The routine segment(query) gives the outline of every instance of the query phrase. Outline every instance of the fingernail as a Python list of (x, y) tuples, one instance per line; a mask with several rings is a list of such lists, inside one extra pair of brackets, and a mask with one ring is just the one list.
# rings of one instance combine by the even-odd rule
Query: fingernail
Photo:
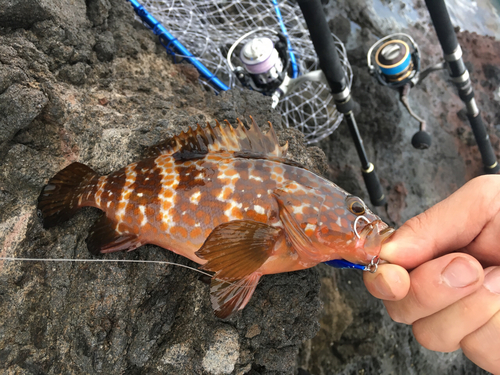
[(443, 281), (447, 283), (451, 287), (456, 288), (460, 288), (468, 286), (476, 282), (479, 278), (479, 273), (476, 267), (470, 262), (466, 259), (462, 257), (458, 257), (453, 260), (444, 270), (442, 273)]
[(496, 268), (486, 274), (483, 285), (490, 291), (497, 294), (500, 294), (500, 268)]
[(380, 274), (375, 278), (374, 283), (376, 289), (380, 294), (383, 300), (384, 299), (391, 299), (395, 298), (395, 296), (390, 286), (385, 279), (382, 274)]

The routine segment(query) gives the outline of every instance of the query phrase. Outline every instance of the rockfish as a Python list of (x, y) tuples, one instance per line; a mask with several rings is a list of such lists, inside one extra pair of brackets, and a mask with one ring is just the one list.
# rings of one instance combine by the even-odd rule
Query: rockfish
[(107, 176), (101, 176), (82, 163), (73, 163), (55, 175), (43, 189), (38, 200), (38, 207), (42, 212), (44, 228), (48, 228), (71, 218), (80, 207), (89, 206), (98, 208), (106, 213), (92, 227), (86, 241), (89, 251), (94, 254), (134, 249), (145, 244), (153, 244), (172, 251), (200, 264), (202, 269), (214, 273), (211, 283), (211, 300), (216, 316), (223, 318), (244, 307), (251, 297), (261, 276), (304, 269), (329, 260), (343, 259), (360, 264), (367, 264), (379, 254), (382, 244), (394, 231), (368, 209), (363, 201), (297, 163), (286, 158), (287, 146), (280, 146), (271, 124), (265, 136), (252, 118), (248, 130), (239, 119), (237, 127), (207, 124), (204, 129), (200, 125), (150, 149), (148, 158), (131, 164)]

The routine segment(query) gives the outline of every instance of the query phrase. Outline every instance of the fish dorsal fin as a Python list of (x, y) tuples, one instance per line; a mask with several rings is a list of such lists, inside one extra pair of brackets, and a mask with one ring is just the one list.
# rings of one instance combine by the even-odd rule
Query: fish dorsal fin
[(216, 124), (213, 128), (207, 121), (207, 126), (203, 129), (198, 123), (195, 129), (189, 128), (189, 130), (171, 138), (164, 142), (156, 145), (149, 148), (146, 154), (147, 157), (156, 157), (162, 155), (172, 155), (176, 153), (198, 154), (202, 155), (211, 152), (227, 151), (232, 152), (248, 152), (265, 156), (272, 156), (280, 158), (285, 158), (288, 147), (288, 143), (280, 147), (275, 131), (269, 121), (270, 128), (265, 135), (250, 115), (251, 123), (248, 130), (238, 118), (238, 125), (234, 127), (225, 119), (227, 126), (223, 127), (216, 119)]

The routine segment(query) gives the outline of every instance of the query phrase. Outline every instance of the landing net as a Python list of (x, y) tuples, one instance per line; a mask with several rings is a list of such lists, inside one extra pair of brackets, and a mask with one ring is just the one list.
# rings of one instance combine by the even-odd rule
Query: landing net
[[(282, 22), (278, 17), (272, 1), (264, 0), (247, 1), (243, 0), (193, 0), (171, 1), (143, 0), (142, 4), (152, 15), (202, 63), (231, 89), (243, 87), (230, 70), (226, 60), (227, 51), (234, 42), (244, 34), (255, 29), (271, 29), (281, 32), (286, 29), (293, 53), (297, 60), (297, 68), (300, 74), (319, 69), (317, 57), (299, 7), (290, 1), (275, 1), (282, 16)], [(328, 87), (321, 83), (308, 81), (303, 83), (287, 96), (281, 99), (277, 108), (282, 114), (283, 124), (287, 127), (297, 128), (305, 134), (307, 143), (314, 143), (326, 137), (336, 129), (344, 117), (336, 108)], [(345, 48), (339, 39), (333, 35), (349, 86), (352, 81), (352, 71), (347, 59)]]

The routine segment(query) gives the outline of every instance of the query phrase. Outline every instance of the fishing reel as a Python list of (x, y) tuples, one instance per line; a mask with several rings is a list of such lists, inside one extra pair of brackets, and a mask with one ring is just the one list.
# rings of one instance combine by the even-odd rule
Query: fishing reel
[(412, 146), (418, 149), (425, 149), (431, 146), (431, 136), (426, 130), (426, 125), (425, 121), (414, 113), (410, 107), (408, 100), (408, 95), (411, 88), (420, 82), (432, 71), (445, 68), (442, 63), (427, 69), (421, 73), (420, 56), (419, 47), (412, 37), (406, 34), (401, 33), (397, 33), (386, 36), (375, 43), (369, 50), (367, 54), (367, 63), (370, 74), (374, 76), (380, 84), (394, 89), (400, 91), (400, 100), (407, 109), (411, 116), (415, 118), (420, 124), (420, 130), (412, 137)]
[[(234, 42), (228, 51), (227, 56), (227, 61), (231, 70), (243, 86), (266, 95), (272, 95), (285, 80), (289, 66), (289, 57), (287, 51), (287, 38), (282, 34), (270, 29), (259, 29), (247, 33)], [(237, 49), (239, 50), (239, 55), (237, 59), (241, 65), (234, 67), (232, 63), (233, 58)], [(262, 34), (247, 41), (239, 48), (243, 40), (247, 39), (250, 35), (258, 32)]]
[[(418, 82), (418, 78), (420, 73), (420, 55), (418, 46), (412, 38), (406, 34), (398, 33), (384, 37), (374, 44), (369, 50), (367, 56), (367, 62), (370, 73), (377, 79), (380, 84), (396, 89), (408, 84), (414, 85)], [(374, 59), (374, 64), (371, 63)]]

